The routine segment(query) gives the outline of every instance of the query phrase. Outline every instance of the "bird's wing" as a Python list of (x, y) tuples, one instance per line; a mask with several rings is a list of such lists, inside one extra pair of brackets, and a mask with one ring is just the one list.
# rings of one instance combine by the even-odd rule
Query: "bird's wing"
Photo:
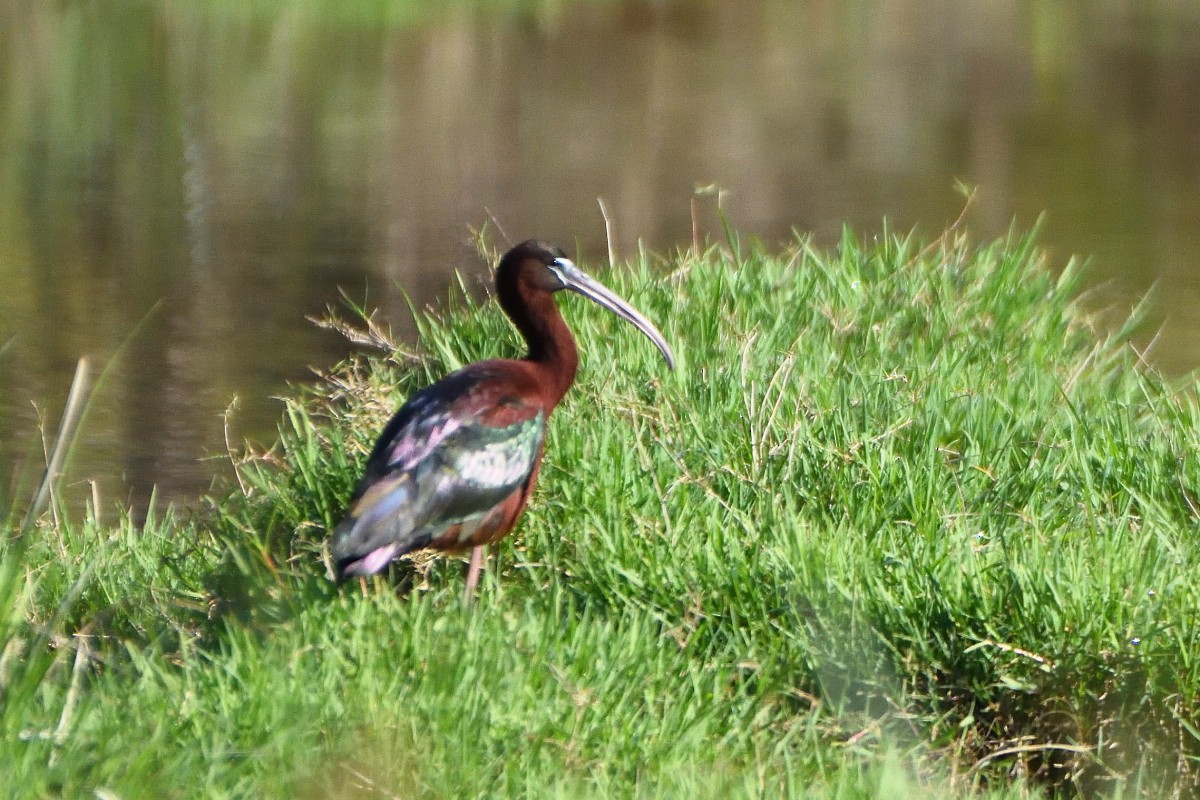
[(340, 563), (355, 561), (388, 547), (387, 556), (376, 556), (381, 568), (391, 557), (424, 546), (455, 525), (468, 531), (529, 480), (540, 456), (545, 428), (545, 413), (537, 402), (524, 400), (522, 394), (504, 381), (488, 381), (488, 372), (460, 372), (414, 395), (394, 416), (377, 443), (353, 499), (347, 520), (334, 533), (334, 552)]

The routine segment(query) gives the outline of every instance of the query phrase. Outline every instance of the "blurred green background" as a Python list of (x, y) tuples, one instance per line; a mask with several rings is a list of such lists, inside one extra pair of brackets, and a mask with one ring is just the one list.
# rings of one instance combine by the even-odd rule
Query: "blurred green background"
[[(421, 305), (443, 296), (456, 268), (481, 284), (487, 272), (475, 255), (469, 230), (490, 224), (498, 241), (536, 236), (559, 242), (594, 263), (605, 259), (605, 229), (596, 198), (606, 200), (619, 253), (686, 245), (692, 238), (691, 204), (696, 186), (717, 184), (731, 222), (771, 243), (798, 229), (829, 245), (845, 223), (867, 232), (916, 226), (930, 236), (957, 218), (964, 202), (955, 181), (978, 188), (964, 221), (979, 239), (1032, 225), (1046, 211), (1042, 237), (1056, 269), (1073, 253), (1092, 258), (1090, 308), (1120, 316), (1156, 285), (1144, 342), (1154, 365), (1178, 377), (1200, 364), (1200, 5), (1190, 0), (987, 0), (552, 2), (83, 2), (30, 3), (0, 0), (0, 465), (6, 479), (40, 462), (39, 425), (53, 426), (77, 358), (86, 354), (107, 366), (71, 475), (98, 481), (102, 496), (144, 505), (152, 485), (169, 498), (191, 498), (221, 472), (226, 438), (270, 441), (281, 408), (271, 397), (346, 354), (351, 346), (305, 320), (347, 295), (405, 332), (409, 315), (401, 289)], [(717, 231), (715, 199), (699, 203), (702, 231)]]

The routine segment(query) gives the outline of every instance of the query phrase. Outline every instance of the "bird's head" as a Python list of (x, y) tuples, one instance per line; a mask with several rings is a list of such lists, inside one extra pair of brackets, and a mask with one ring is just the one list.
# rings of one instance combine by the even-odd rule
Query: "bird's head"
[(565, 289), (584, 296), (630, 323), (640, 331), (659, 349), (670, 368), (674, 369), (674, 356), (663, 336), (653, 324), (619, 296), (578, 267), (556, 246), (533, 240), (528, 240), (513, 247), (502, 257), (497, 269), (496, 280), (501, 299), (507, 307), (511, 299), (506, 299), (506, 294), (530, 296), (539, 293), (549, 294)]

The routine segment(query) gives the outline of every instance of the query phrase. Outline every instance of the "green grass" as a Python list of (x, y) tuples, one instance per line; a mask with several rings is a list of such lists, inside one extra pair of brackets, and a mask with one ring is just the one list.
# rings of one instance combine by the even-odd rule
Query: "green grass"
[(1099, 338), (1075, 303), (1079, 276), (1072, 265), (1054, 277), (1026, 236), (975, 248), (950, 234), (928, 245), (903, 236), (866, 244), (849, 235), (830, 253), (801, 242), (774, 255), (747, 245), (640, 261), (603, 278), (660, 325), (681, 361), (673, 375), (634, 330), (572, 296), (561, 301), (584, 354), (579, 381), (552, 420), (540, 485), (516, 535), (503, 543), (474, 608), (462, 606), (463, 562), (421, 559), (406, 595), (385, 582), (334, 589), (322, 544), (386, 415), (411, 391), (459, 364), (519, 347), (497, 306), (456, 298), (440, 317), (421, 318), (421, 353), (357, 359), (288, 401), (276, 448), (240, 460), (238, 486), (197, 513), (107, 524), (59, 513), (7, 547), (0, 579), (0, 634), (12, 656), (0, 671), (0, 795), (15, 797), (816, 797), (1192, 796), (1197, 792), (1200, 574), (1200, 410), (1192, 391), (1177, 391), (1136, 366), (1119, 333)]

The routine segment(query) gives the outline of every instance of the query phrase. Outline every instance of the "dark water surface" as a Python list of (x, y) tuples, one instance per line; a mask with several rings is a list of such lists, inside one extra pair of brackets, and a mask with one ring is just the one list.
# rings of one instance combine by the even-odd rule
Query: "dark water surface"
[(76, 360), (85, 353), (108, 372), (100, 386), (70, 476), (98, 481), (104, 498), (143, 503), (152, 484), (171, 499), (195, 496), (224, 468), (225, 410), (238, 397), (230, 435), (269, 442), (281, 408), (271, 397), (348, 353), (349, 345), (305, 321), (347, 294), (374, 307), (400, 332), (410, 324), (399, 286), (424, 305), (444, 295), (453, 269), (483, 278), (468, 233), (494, 217), (513, 240), (533, 235), (560, 242), (594, 262), (603, 259), (605, 234), (596, 198), (607, 201), (621, 252), (682, 245), (691, 239), (690, 202), (697, 185), (719, 184), (734, 225), (771, 243), (787, 240), (793, 227), (832, 244), (844, 222), (868, 233), (915, 226), (932, 235), (960, 214), (956, 179), (979, 188), (966, 220), (979, 239), (1030, 225), (1046, 211), (1042, 240), (1058, 266), (1072, 253), (1093, 257), (1094, 305), (1126, 309), (1157, 283), (1153, 322), (1163, 327), (1151, 360), (1173, 376), (1200, 367), (1200, 7), (1194, 0), (1039, 2), (996, 0), (522, 3), (501, 4), (403, 3), (39, 3), (0, 0), (0, 479), (37, 467), (39, 415), (55, 424)]

